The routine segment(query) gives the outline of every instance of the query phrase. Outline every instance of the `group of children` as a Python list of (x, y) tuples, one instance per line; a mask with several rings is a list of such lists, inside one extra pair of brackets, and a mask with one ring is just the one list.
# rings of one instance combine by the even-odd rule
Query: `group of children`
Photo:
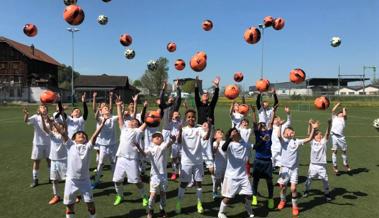
[[(212, 176), (214, 199), (222, 197), (218, 217), (226, 218), (225, 210), (236, 195), (244, 195), (244, 205), (249, 217), (254, 217), (252, 207), (258, 204), (257, 194), (260, 179), (265, 179), (268, 190), (268, 209), (274, 209), (274, 194), (273, 171), (279, 167), (280, 202), (277, 207), (280, 211), (286, 204), (286, 185), (290, 183), (292, 202), (292, 215), (298, 215), (297, 192), (299, 157), (299, 148), (306, 143), (311, 143), (311, 155), (308, 175), (304, 196), (308, 195), (312, 179), (317, 178), (323, 181), (326, 200), (330, 200), (326, 158), (327, 142), (332, 135), (333, 167), (335, 174), (339, 173), (336, 162), (337, 149), (341, 149), (344, 166), (349, 170), (346, 151), (347, 147), (343, 132), (347, 113), (345, 108), (336, 113), (339, 103), (333, 109), (333, 116), (329, 123), (325, 134), (321, 133), (319, 121), (309, 120), (307, 138), (298, 140), (291, 125), (291, 116), (289, 107), (283, 108), (287, 115), (286, 122), (277, 115), (279, 103), (273, 88), (272, 92), (275, 100), (273, 108), (258, 94), (256, 106), (251, 106), (253, 123), (251, 127), (245, 113), (240, 113), (238, 103), (233, 102), (230, 112), (232, 126), (224, 136), (224, 130), (215, 128), (214, 111), (217, 102), (219, 78), (214, 81), (215, 91), (210, 103), (207, 91), (200, 96), (196, 85), (196, 101), (197, 111), (187, 108), (182, 120), (179, 110), (181, 105), (180, 83), (176, 82), (176, 98), (171, 96), (165, 101), (166, 82), (161, 89), (160, 97), (157, 101), (159, 115), (161, 119), (162, 133), (157, 125), (149, 121), (148, 103), (144, 102), (142, 112), (137, 114), (138, 95), (126, 107), (120, 96), (109, 95), (109, 104), (104, 103), (96, 104), (96, 93), (92, 95), (97, 129), (90, 139), (84, 131), (84, 125), (88, 115), (85, 92), (82, 97), (84, 114), (79, 108), (74, 108), (70, 115), (66, 114), (60, 101), (53, 116), (49, 118), (47, 106), (43, 105), (39, 106), (37, 114), (30, 117), (28, 111), (24, 108), (24, 121), (34, 126), (34, 134), (32, 155), (33, 165), (33, 181), (31, 187), (38, 186), (38, 174), (40, 159), (47, 158), (53, 190), (53, 197), (49, 202), (52, 206), (61, 200), (58, 190), (58, 181), (65, 180), (65, 184), (63, 202), (66, 206), (66, 218), (74, 217), (74, 206), (83, 196), (91, 218), (96, 216), (92, 190), (98, 187), (106, 159), (110, 162), (116, 194), (114, 205), (120, 205), (124, 199), (123, 183), (126, 176), (128, 183), (135, 184), (142, 199), (142, 206), (147, 208), (147, 217), (152, 218), (154, 214), (154, 206), (157, 195), (160, 194), (159, 217), (167, 217), (165, 210), (168, 185), (168, 156), (171, 152), (172, 168), (172, 180), (180, 179), (176, 204), (176, 213), (180, 214), (186, 188), (192, 183), (196, 185), (197, 205), (197, 213), (203, 213), (202, 196), (202, 184), (205, 164)], [(91, 149), (97, 149), (97, 167), (94, 179), (91, 183), (89, 169)], [(150, 196), (147, 195), (141, 177), (145, 172), (147, 163), (150, 165)], [(255, 150), (251, 184), (250, 177), (250, 160), (252, 156), (252, 150)], [(112, 115), (112, 104), (116, 104), (117, 116)], [(116, 138), (117, 124), (120, 130), (119, 144)], [(250, 139), (253, 132), (255, 137), (254, 144)], [(259, 115), (257, 121), (256, 108)]]

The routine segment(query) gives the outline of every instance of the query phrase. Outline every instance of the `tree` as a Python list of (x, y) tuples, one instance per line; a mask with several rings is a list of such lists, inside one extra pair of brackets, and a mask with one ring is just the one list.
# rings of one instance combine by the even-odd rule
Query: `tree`
[(149, 90), (150, 94), (158, 96), (160, 91), (162, 87), (163, 82), (168, 79), (168, 69), (169, 71), (168, 63), (168, 59), (164, 57), (160, 57), (156, 62), (157, 63), (157, 67), (155, 71), (150, 71), (152, 70), (147, 69), (141, 78), (142, 87), (143, 87)]
[(133, 81), (132, 85), (136, 87), (142, 87), (142, 83), (141, 80), (136, 80), (134, 81)]
[[(71, 76), (72, 70), (71, 66), (66, 66), (64, 65), (63, 67), (59, 68), (58, 73), (58, 86), (60, 89), (64, 89), (69, 90), (71, 89)], [(78, 72), (74, 71), (74, 80), (80, 75)]]
[(190, 93), (190, 94), (194, 92), (195, 88), (195, 86), (196, 80), (189, 80), (185, 82), (182, 86), (182, 91), (185, 92)]

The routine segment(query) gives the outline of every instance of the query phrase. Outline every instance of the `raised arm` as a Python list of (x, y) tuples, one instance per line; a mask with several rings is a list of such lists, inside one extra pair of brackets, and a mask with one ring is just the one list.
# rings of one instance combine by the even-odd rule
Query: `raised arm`
[(88, 108), (86, 102), (86, 92), (84, 92), (81, 98), (83, 105), (83, 119), (86, 120), (87, 120), (88, 114)]
[(139, 96), (137, 93), (136, 95), (132, 97), (133, 103), (134, 103), (133, 106), (134, 104), (133, 109), (133, 114), (131, 114), (131, 117), (136, 118), (137, 110), (138, 100), (138, 96)]
[(232, 129), (229, 129), (226, 135), (228, 136), (225, 142), (222, 146), (222, 150), (225, 152), (226, 152), (228, 147), (232, 140), (233, 134), (232, 135), (234, 128), (230, 128)]
[(181, 89), (180, 89), (178, 80), (175, 81), (176, 89), (176, 97), (174, 105), (174, 111), (179, 111), (181, 103)]
[(287, 106), (286, 105), (284, 109), (287, 115), (287, 119), (285, 123), (282, 125), (286, 126), (290, 126), (292, 121), (291, 120), (291, 115), (290, 108)]
[(328, 125), (326, 130), (325, 137), (328, 141), (330, 137), (331, 126), (332, 124), (332, 120), (330, 119), (328, 119)]
[(253, 126), (254, 130), (257, 130), (258, 128), (258, 126), (256, 114), (256, 110), (254, 106), (252, 105), (250, 105), (250, 106), (252, 110), (252, 114)]
[(199, 88), (198, 86), (199, 80), (198, 76), (196, 76), (195, 83), (195, 103), (197, 108), (199, 106), (201, 102), (200, 99)]
[(89, 140), (92, 145), (94, 145), (96, 142), (96, 140), (99, 134), (104, 126), (105, 122), (106, 122), (107, 118), (103, 118), (101, 123), (100, 125), (93, 134), (90, 139), (91, 140)]
[(338, 103), (332, 108), (332, 114), (334, 114), (337, 109), (340, 105), (340, 102), (336, 102)]
[(276, 89), (274, 88), (272, 88), (272, 91), (274, 99), (274, 106), (273, 104), (274, 107), (279, 105), (279, 101), (276, 93)]
[(143, 105), (143, 108), (141, 112), (141, 122), (145, 123), (143, 122), (145, 122), (145, 118), (148, 105), (148, 103), (146, 100)]
[(315, 130), (317, 124), (313, 123), (311, 123), (311, 131), (307, 138), (304, 139), (304, 144), (308, 143), (309, 142), (313, 139)]
[(121, 107), (123, 103), (121, 100), (121, 98), (119, 95), (116, 99), (116, 103), (115, 101), (117, 109), (118, 122), (120, 130), (122, 127), (123, 129), (124, 124), (124, 120), (122, 111)]
[(256, 102), (256, 106), (259, 111), (261, 107), (261, 93), (259, 92), (257, 96)]
[(230, 117), (231, 117), (233, 113), (233, 109), (235, 102), (234, 100), (231, 104), (229, 112)]
[(109, 108), (110, 114), (112, 114), (113, 106), (113, 93), (111, 90), (109, 93)]
[(218, 100), (219, 94), (219, 89), (220, 77), (217, 76), (213, 82), (215, 88), (214, 91), (212, 99), (210, 105), (210, 106), (213, 110), (216, 106)]
[(94, 113), (96, 113), (97, 112), (96, 101), (97, 92), (93, 92), (92, 107)]
[(25, 107), (23, 108), (24, 118), (23, 119), (25, 123), (27, 123), (29, 118), (29, 113), (27, 107)]
[(345, 107), (342, 108), (342, 113), (345, 120), (347, 119), (347, 112)]
[(163, 84), (162, 88), (160, 92), (160, 97), (159, 95), (160, 100), (159, 109), (160, 107), (163, 112), (163, 109), (167, 108), (167, 105), (164, 98), (166, 87), (167, 85), (167, 81), (164, 81)]
[(47, 127), (46, 122), (46, 121), (49, 122), (50, 129), (52, 125), (53, 125), (50, 119), (48, 118), (46, 119), (40, 114), (42, 122), (43, 131), (48, 134), (52, 133), (51, 132), (51, 130)]
[(268, 129), (272, 129), (275, 116), (276, 116), (276, 112), (278, 107), (277, 105), (275, 106), (274, 106), (273, 110), (273, 114), (271, 116), (268, 125), (269, 123), (268, 128)]

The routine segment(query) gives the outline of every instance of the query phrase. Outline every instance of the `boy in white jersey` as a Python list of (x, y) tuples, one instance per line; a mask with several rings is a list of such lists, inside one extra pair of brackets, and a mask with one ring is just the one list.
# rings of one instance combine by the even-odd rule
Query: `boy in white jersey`
[(226, 142), (222, 146), (222, 150), (226, 152), (227, 158), (227, 162), (224, 180), (222, 186), (222, 194), (224, 198), (221, 202), (219, 211), (218, 218), (226, 218), (225, 211), (226, 207), (230, 204), (230, 200), (234, 198), (236, 194), (243, 195), (244, 197), (244, 205), (249, 217), (254, 217), (251, 205), (251, 199), (252, 193), (251, 184), (245, 170), (245, 164), (248, 159), (252, 145), (245, 142), (241, 140), (241, 136), (236, 128), (230, 128), (227, 134), (227, 138)]
[[(240, 134), (242, 139), (245, 143), (249, 143), (249, 141), (252, 130), (253, 129), (249, 128), (249, 120), (245, 118), (243, 120), (242, 118), (241, 125), (240, 123), (239, 127), (236, 127), (238, 130)], [(249, 158), (245, 165), (246, 169), (247, 175), (250, 176), (251, 167), (250, 160), (251, 162), (250, 157), (252, 157), (252, 155), (249, 155)], [(254, 107), (253, 109), (253, 113), (255, 113)]]
[(87, 207), (91, 218), (95, 218), (96, 214), (95, 205), (93, 201), (89, 171), (90, 153), (94, 146), (97, 137), (105, 123), (106, 119), (105, 118), (98, 128), (89, 140), (87, 134), (82, 131), (75, 132), (70, 140), (67, 133), (63, 128), (58, 130), (62, 136), (65, 145), (67, 149), (67, 171), (64, 194), (64, 200), (63, 202), (66, 206), (66, 218), (74, 218), (75, 213), (74, 211), (75, 199), (78, 193), (82, 194), (84, 199), (83, 201), (87, 203)]
[[(332, 120), (328, 120), (328, 126), (324, 138), (321, 131), (317, 129), (315, 131), (313, 140), (311, 142), (311, 148), (310, 163), (308, 173), (308, 177), (305, 183), (305, 191), (303, 196), (306, 197), (309, 195), (309, 191), (311, 184), (313, 178), (321, 179), (323, 183), (324, 195), (327, 201), (331, 201), (331, 197), (329, 193), (329, 187), (327, 171), (326, 167), (327, 167), (326, 153), (327, 147), (327, 143), (329, 139)], [(308, 125), (311, 126), (311, 121)]]
[[(176, 180), (179, 173), (180, 157), (180, 152), (181, 146), (179, 143), (175, 142), (171, 147), (171, 151), (172, 167), (173, 172), (170, 179), (174, 181)], [(170, 130), (171, 128), (170, 135), (172, 136), (176, 136), (179, 132), (180, 129), (182, 125), (182, 122), (180, 118), (180, 114), (179, 111), (174, 111), (172, 114), (172, 118), (170, 122)]]
[(284, 109), (287, 115), (287, 119), (286, 121), (282, 120), (277, 114), (274, 118), (273, 129), (273, 133), (271, 139), (272, 143), (271, 147), (272, 159), (272, 164), (275, 169), (279, 168), (281, 166), (280, 162), (281, 156), (281, 143), (277, 134), (279, 127), (283, 132), (286, 127), (287, 127), (291, 125), (291, 116), (289, 107), (286, 106)]
[(102, 171), (104, 166), (104, 162), (108, 159), (110, 163), (112, 172), (113, 174), (116, 160), (116, 151), (117, 151), (115, 126), (119, 116), (112, 116), (107, 105), (102, 108), (101, 116), (96, 117), (97, 123), (99, 124), (105, 119), (107, 120), (104, 125), (98, 137), (97, 138), (96, 143), (99, 147), (99, 152), (100, 150), (98, 161), (97, 169), (94, 182), (91, 187), (94, 189), (100, 184), (100, 176), (102, 175)]
[(220, 195), (217, 188), (221, 188), (222, 181), (223, 181), (226, 168), (226, 153), (222, 150), (222, 146), (225, 142), (223, 138), (224, 138), (224, 133), (221, 129), (217, 129), (215, 132), (213, 145), (214, 165), (214, 174), (212, 175), (213, 189), (213, 200), (220, 197)]
[[(32, 181), (31, 188), (38, 186), (38, 179), (40, 160), (46, 158), (49, 170), (50, 172), (50, 159), (48, 158), (50, 153), (50, 139), (48, 134), (45, 131), (44, 133), (42, 124), (44, 119), (48, 119), (48, 108), (44, 105), (40, 105), (38, 109), (36, 114), (30, 117), (29, 118), (29, 113), (26, 107), (23, 109), (24, 117), (24, 122), (28, 124), (33, 126), (34, 130), (33, 145), (32, 151), (31, 158), (33, 162)], [(40, 113), (43, 117), (39, 116)]]
[(143, 200), (143, 205), (145, 208), (148, 204), (147, 196), (145, 192), (143, 183), (141, 181), (139, 168), (140, 158), (140, 152), (142, 150), (139, 144), (143, 132), (146, 127), (146, 123), (143, 123), (140, 127), (138, 119), (133, 119), (128, 122), (127, 125), (124, 122), (123, 115), (121, 110), (121, 106), (123, 103), (119, 96), (116, 101), (119, 126), (121, 130), (119, 147), (116, 154), (117, 158), (116, 164), (113, 177), (113, 181), (115, 184), (115, 189), (117, 194), (114, 203), (115, 206), (120, 204), (123, 200), (124, 191), (123, 190), (123, 182), (126, 175), (129, 183), (136, 184), (136, 185)]
[(272, 115), (273, 117), (273, 110), (275, 109), (273, 108), (278, 106), (279, 102), (277, 97), (275, 88), (272, 88), (271, 92), (272, 92), (274, 99), (274, 103), (273, 107), (271, 107), (269, 106), (269, 102), (265, 101), (262, 101), (261, 93), (258, 93), (256, 102), (256, 106), (258, 110), (259, 123), (264, 122), (262, 123), (266, 123), (266, 125), (269, 125), (269, 122)]
[(295, 132), (292, 127), (286, 127), (283, 132), (279, 127), (276, 134), (280, 136), (279, 140), (280, 139), (282, 146), (281, 168), (280, 169), (278, 182), (281, 190), (280, 193), (280, 202), (277, 208), (281, 210), (285, 207), (286, 203), (286, 191), (288, 182), (292, 183), (291, 184), (292, 202), (292, 215), (296, 217), (299, 213), (299, 209), (297, 203), (297, 193), (298, 173), (299, 159), (298, 150), (300, 146), (311, 141), (314, 135), (314, 131), (317, 125), (313, 123), (311, 125), (311, 130), (310, 134), (307, 138), (303, 139), (295, 139)]
[[(190, 109), (185, 112), (186, 122), (187, 126), (181, 128), (179, 135), (178, 141), (181, 145), (181, 157), (180, 184), (178, 192), (178, 200), (176, 204), (176, 213), (179, 214), (181, 213), (181, 203), (184, 196), (185, 190), (188, 184), (191, 180), (193, 175), (197, 186), (197, 209), (198, 213), (203, 213), (204, 211), (201, 200), (202, 198), (202, 188), (201, 183), (203, 179), (204, 174), (203, 163), (203, 147), (201, 143), (201, 139), (208, 140), (210, 136), (210, 129), (204, 134), (203, 127), (196, 127), (196, 111)], [(210, 123), (208, 120), (208, 128), (212, 128)]]
[(159, 217), (167, 217), (166, 213), (164, 209), (166, 202), (166, 193), (168, 189), (167, 170), (167, 159), (168, 149), (176, 140), (176, 136), (171, 136), (169, 142), (164, 142), (163, 135), (159, 132), (155, 132), (152, 137), (152, 144), (144, 153), (151, 164), (151, 168), (150, 175), (151, 173), (150, 182), (150, 195), (148, 207), (148, 211), (147, 218), (153, 218), (155, 200), (157, 195), (158, 190), (160, 193), (160, 213)]
[(343, 161), (343, 164), (346, 170), (350, 173), (351, 169), (348, 162), (347, 155), (347, 145), (344, 133), (345, 123), (347, 118), (347, 114), (346, 109), (344, 106), (341, 111), (336, 112), (337, 109), (340, 105), (339, 101), (333, 108), (332, 111), (332, 125), (331, 129), (332, 143), (332, 161), (334, 173), (339, 176), (339, 171), (337, 165), (337, 151), (339, 148), (342, 152), (341, 156)]
[(240, 126), (241, 122), (244, 118), (244, 115), (240, 113), (239, 112), (239, 103), (236, 102), (232, 102), (230, 109), (230, 115), (229, 113), (232, 123), (232, 127), (234, 127), (238, 128)]
[(59, 129), (65, 129), (62, 131), (67, 131), (67, 127), (65, 122), (63, 119), (63, 123), (58, 123), (53, 121), (48, 118), (45, 120), (41, 114), (42, 120), (43, 130), (48, 133), (51, 140), (51, 144), (49, 158), (51, 160), (50, 175), (50, 180), (52, 181), (53, 197), (49, 202), (50, 206), (51, 205), (57, 204), (61, 199), (59, 195), (57, 190), (59, 181), (65, 180), (67, 168), (67, 150), (63, 143), (63, 139), (60, 133)]

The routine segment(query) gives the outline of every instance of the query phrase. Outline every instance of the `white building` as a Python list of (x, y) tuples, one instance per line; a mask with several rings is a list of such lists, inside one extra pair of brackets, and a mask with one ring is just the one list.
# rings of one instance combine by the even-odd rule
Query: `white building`
[(373, 85), (367, 85), (363, 91), (363, 86), (354, 86), (344, 87), (340, 89), (335, 91), (335, 95), (353, 96), (356, 95), (379, 95), (379, 86)]

